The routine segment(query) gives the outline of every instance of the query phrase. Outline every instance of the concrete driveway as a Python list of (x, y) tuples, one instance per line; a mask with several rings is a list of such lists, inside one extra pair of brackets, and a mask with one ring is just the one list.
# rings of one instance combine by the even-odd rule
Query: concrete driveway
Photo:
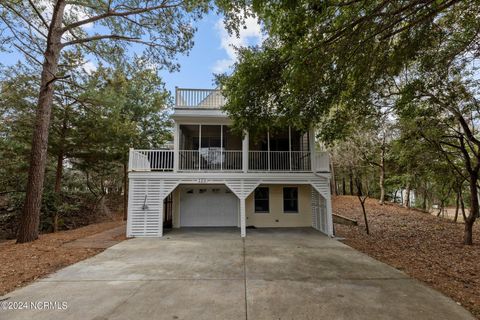
[(113, 246), (97, 256), (71, 266), (1, 298), (6, 302), (36, 302), (35, 307), (51, 301), (40, 310), (0, 311), (0, 319), (97, 319), (344, 319), (474, 319), (469, 313), (450, 299), (410, 278), (403, 273), (371, 258), (335, 240), (330, 239), (311, 229), (271, 229), (249, 230), (245, 242), (240, 238), (238, 230), (220, 229), (183, 229), (167, 233), (163, 239), (132, 239)]

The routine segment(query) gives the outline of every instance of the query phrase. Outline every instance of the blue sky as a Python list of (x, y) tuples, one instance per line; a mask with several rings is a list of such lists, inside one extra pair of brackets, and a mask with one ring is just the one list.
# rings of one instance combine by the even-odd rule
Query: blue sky
[[(230, 72), (231, 66), (235, 60), (235, 52), (232, 45), (239, 46), (254, 45), (259, 43), (263, 38), (259, 26), (256, 21), (252, 18), (246, 22), (246, 28), (241, 30), (240, 37), (228, 35), (223, 25), (221, 16), (211, 13), (195, 23), (198, 29), (194, 39), (195, 45), (190, 51), (188, 55), (178, 55), (178, 61), (181, 67), (180, 71), (172, 73), (165, 71), (161, 71), (160, 74), (166, 84), (167, 89), (173, 93), (175, 86), (186, 88), (210, 88), (214, 87), (214, 73)], [(0, 53), (0, 63), (6, 65), (11, 65), (22, 59), (21, 55), (14, 53)], [(94, 67), (93, 63), (90, 67)]]

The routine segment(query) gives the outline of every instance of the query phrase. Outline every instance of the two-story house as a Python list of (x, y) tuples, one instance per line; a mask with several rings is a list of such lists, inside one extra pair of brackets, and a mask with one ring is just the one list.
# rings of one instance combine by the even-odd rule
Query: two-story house
[(172, 116), (175, 126), (173, 146), (160, 150), (143, 150), (131, 149), (129, 156), (129, 186), (127, 235), (133, 237), (162, 237), (164, 228), (201, 227), (237, 227), (244, 238), (249, 227), (303, 227), (310, 226), (328, 235), (333, 236), (332, 214), (329, 181), (329, 158), (327, 153), (316, 151), (313, 130), (302, 132), (290, 127), (261, 134), (250, 140), (248, 133), (241, 135), (231, 130), (231, 121), (222, 109), (225, 99), (219, 90), (189, 89), (177, 88), (174, 112)]

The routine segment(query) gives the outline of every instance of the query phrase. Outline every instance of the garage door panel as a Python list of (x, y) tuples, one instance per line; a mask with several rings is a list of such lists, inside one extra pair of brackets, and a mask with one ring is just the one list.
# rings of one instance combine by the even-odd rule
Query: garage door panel
[(238, 215), (237, 204), (238, 200), (234, 194), (227, 191), (226, 187), (198, 187), (184, 188), (181, 193), (180, 200), (180, 224), (185, 227), (204, 226), (237, 226)]

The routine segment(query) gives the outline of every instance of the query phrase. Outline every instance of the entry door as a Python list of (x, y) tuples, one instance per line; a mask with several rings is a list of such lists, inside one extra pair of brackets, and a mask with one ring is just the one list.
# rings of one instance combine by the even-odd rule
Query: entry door
[(225, 187), (221, 186), (204, 186), (200, 187), (194, 186), (192, 187), (186, 187), (182, 189), (180, 199), (180, 225), (184, 227), (192, 227), (211, 226), (215, 227), (228, 226), (237, 226), (238, 216), (238, 198)]

